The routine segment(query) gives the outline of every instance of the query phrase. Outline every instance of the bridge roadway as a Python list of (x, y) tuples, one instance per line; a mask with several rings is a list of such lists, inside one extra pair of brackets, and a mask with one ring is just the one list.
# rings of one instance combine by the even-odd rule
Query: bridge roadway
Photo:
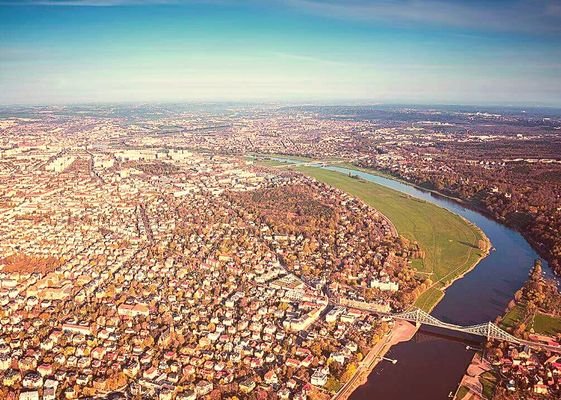
[[(401, 313), (390, 313), (384, 310), (378, 304), (351, 300), (334, 296), (328, 291), (322, 297), (318, 296), (314, 299), (308, 299), (324, 305), (327, 304), (334, 306), (340, 306), (352, 309), (363, 311), (382, 316), (386, 316), (395, 319), (405, 320), (414, 323), (418, 326), (422, 324), (464, 333), (496, 340), (505, 341), (516, 344), (527, 345), (531, 347), (549, 351), (561, 354), (561, 346), (553, 346), (538, 342), (525, 340), (516, 337), (510, 334), (491, 322), (467, 326), (463, 326), (444, 322), (438, 319), (418, 308), (414, 307)], [(294, 300), (299, 301), (305, 292), (295, 291), (290, 291), (289, 297)], [(310, 290), (311, 287), (308, 282), (302, 281)]]
[(395, 314), (382, 311), (374, 304), (343, 299), (334, 300), (330, 298), (329, 305), (341, 306), (371, 313), (382, 316), (386, 316), (395, 319), (405, 320), (414, 323), (418, 326), (422, 324), (464, 333), (512, 343), (524, 345), (561, 354), (561, 346), (553, 346), (537, 342), (520, 339), (510, 334), (491, 322), (468, 326), (464, 326), (443, 322), (418, 308), (412, 308), (404, 312)]

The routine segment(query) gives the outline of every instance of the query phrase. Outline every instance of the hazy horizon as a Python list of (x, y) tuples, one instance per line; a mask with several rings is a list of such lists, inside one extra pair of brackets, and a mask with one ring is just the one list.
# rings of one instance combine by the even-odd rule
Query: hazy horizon
[(548, 105), (524, 103), (517, 104), (481, 103), (448, 103), (392, 102), (388, 101), (384, 102), (351, 100), (346, 99), (327, 101), (293, 101), (285, 100), (271, 101), (249, 100), (166, 100), (140, 101), (87, 101), (40, 103), (0, 103), (0, 109), (39, 107), (51, 108), (62, 107), (82, 107), (155, 106), (194, 105), (198, 106), (205, 105), (243, 106), (258, 107), (347, 107), (369, 107), (373, 108), (380, 107), (395, 108), (408, 107), (421, 110), (444, 109), (479, 108), (483, 111), (487, 111), (499, 109), (521, 111), (526, 110), (542, 110), (561, 111), (561, 105)]

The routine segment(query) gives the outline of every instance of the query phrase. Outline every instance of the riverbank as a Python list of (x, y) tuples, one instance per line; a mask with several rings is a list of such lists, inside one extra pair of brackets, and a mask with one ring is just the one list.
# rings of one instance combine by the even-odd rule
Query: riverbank
[[(471, 201), (466, 200), (459, 197), (444, 193), (434, 189), (429, 188), (419, 185), (415, 182), (409, 181), (385, 171), (357, 166), (349, 162), (338, 165), (349, 169), (372, 174), (399, 182), (413, 187), (419, 190), (454, 201), (462, 206), (477, 212), (521, 234), (524, 238), (532, 247), (537, 254), (549, 263), (552, 257), (549, 250), (541, 243), (534, 238), (527, 232), (518, 226), (513, 224), (506, 220), (499, 220), (484, 207), (478, 205)], [(561, 275), (561, 271), (552, 271), (557, 275)]]
[[(361, 195), (372, 196), (395, 213), (389, 212), (379, 204), (368, 203), (394, 221), (400, 233), (407, 231), (412, 235), (423, 234), (419, 229), (437, 225), (439, 228), (451, 221), (464, 227), (468, 226), (472, 238), (462, 244), (471, 246), (455, 248), (471, 253), (472, 257), (465, 257), (464, 262), (448, 253), (428, 261), (422, 268), (430, 267), (432, 262), (451, 260), (456, 264), (444, 263), (449, 272), (454, 271), (454, 278), (440, 270), (444, 287), (429, 291), (425, 296), (432, 296), (430, 310), (438, 303), (437, 315), (458, 323), (470, 324), (475, 322), (492, 320), (503, 310), (511, 295), (527, 277), (527, 267), (535, 257), (527, 243), (523, 243), (514, 232), (501, 226), (490, 218), (479, 216), (459, 201), (447, 196), (433, 196), (425, 188), (416, 188), (408, 182), (400, 182), (394, 178), (362, 171), (351, 172), (339, 167), (317, 168), (306, 168), (306, 173), (321, 171), (322, 176), (328, 175), (337, 182), (325, 182), (364, 200)], [(354, 385), (353, 399), (366, 400), (375, 396), (381, 398), (389, 395), (393, 398), (415, 398), (424, 399), (443, 398), (456, 389), (468, 362), (464, 347), (440, 337), (431, 337), (429, 342), (416, 343), (404, 342), (392, 349), (391, 356), (403, 361), (394, 366), (388, 366), (375, 373), (371, 373), (366, 386)], [(458, 243), (450, 238), (439, 243), (429, 240), (441, 234), (438, 230), (424, 236), (429, 246), (439, 245), (446, 250)], [(427, 203), (433, 205), (432, 209), (448, 210), (445, 214), (449, 217), (453, 213), (453, 219), (441, 221), (425, 208)], [(485, 251), (479, 251), (479, 256), (474, 258), (475, 237), (485, 238)], [(455, 281), (466, 275), (470, 271), (474, 271), (459, 286), (455, 285), (443, 300), (444, 289), (450, 288)], [(353, 183), (353, 192), (337, 185), (342, 180)], [(497, 245), (497, 251), (489, 253), (491, 239)], [(444, 368), (437, 378), (430, 372), (439, 368)], [(473, 269), (481, 261), (486, 268)], [(507, 274), (511, 278), (507, 280), (498, 278)], [(410, 385), (400, 386), (405, 378)], [(415, 213), (413, 219), (409, 214), (412, 208)], [(391, 195), (380, 187), (391, 191)], [(445, 230), (442, 235), (451, 234)]]
[(456, 275), (444, 287), (437, 289), (437, 294), (438, 298), (435, 300), (430, 299), (425, 301), (425, 297), (428, 297), (434, 295), (430, 290), (437, 287), (434, 285), (429, 288), (419, 296), (415, 303), (418, 307), (430, 314), (446, 294), (446, 290), (456, 282), (456, 281), (465, 277), (465, 275), (472, 271), (482, 260), (488, 256), (491, 248), (491, 243), (487, 237), (486, 241), (486, 245), (488, 248), (479, 258), (472, 263), (471, 267), (461, 273)]
[[(428, 312), (432, 311), (444, 296), (447, 289), (456, 281), (462, 278), (476, 267), (482, 259), (488, 256), (492, 247), (490, 239), (480, 228), (463, 217), (456, 215), (441, 207), (418, 200), (389, 189), (380, 187), (373, 193), (374, 183), (335, 171), (329, 171), (315, 167), (296, 167), (297, 170), (359, 198), (374, 207), (392, 223), (399, 233), (408, 232), (411, 239), (416, 240), (422, 249), (427, 249), (430, 254), (437, 254), (441, 256), (430, 258), (424, 267), (430, 267), (434, 282), (416, 301), (415, 305)], [(360, 386), (365, 382), (378, 363), (374, 362), (360, 369), (353, 378), (334, 399), (346, 399)], [(394, 343), (381, 342), (371, 353), (387, 352), (393, 345), (402, 341)], [(422, 228), (434, 227), (429, 235), (423, 235)], [(452, 249), (453, 243), (462, 245)], [(410, 229), (407, 225), (412, 223), (414, 227)], [(384, 202), (383, 195), (389, 196)], [(444, 229), (453, 226), (452, 230)]]
[(491, 245), (489, 238), (478, 228), (464, 218), (443, 208), (364, 179), (359, 179), (339, 171), (316, 167), (298, 167), (294, 169), (360, 199), (377, 210), (391, 221), (399, 234), (412, 242), (416, 242), (424, 253), (424, 258), (413, 260), (412, 267), (416, 269), (418, 274), (427, 277), (432, 281), (431, 285), (417, 300), (415, 305), (427, 312), (431, 311), (443, 297), (446, 289), (455, 281), (469, 272), (484, 258), (488, 255)]
[(394, 325), (385, 338), (375, 345), (362, 361), (350, 381), (346, 383), (331, 400), (347, 400), (358, 387), (366, 383), (369, 376), (374, 369), (387, 353), (391, 347), (399, 343), (410, 340), (418, 330), (414, 325), (406, 321), (396, 321)]
[[(484, 244), (482, 251), (480, 255), (472, 264), (469, 268), (454, 276), (442, 289), (440, 289), (442, 293), (440, 297), (437, 301), (433, 303), (431, 307), (420, 307), (429, 313), (438, 305), (439, 301), (443, 298), (445, 294), (447, 289), (453, 285), (456, 281), (465, 277), (465, 275), (472, 271), (481, 261), (489, 255), (492, 248), (492, 244), (490, 240), (481, 229), (474, 225), (463, 217), (462, 218), (470, 225), (480, 233), (482, 240)], [(417, 304), (424, 294), (428, 292), (432, 288), (429, 288), (417, 299), (416, 304)], [(454, 272), (453, 270), (451, 274)]]
[(493, 389), (487, 380), (487, 376), (491, 373), (492, 367), (486, 360), (482, 359), (480, 352), (476, 352), (463, 377), (454, 396), (454, 400), (479, 400), (488, 399), (492, 393)]

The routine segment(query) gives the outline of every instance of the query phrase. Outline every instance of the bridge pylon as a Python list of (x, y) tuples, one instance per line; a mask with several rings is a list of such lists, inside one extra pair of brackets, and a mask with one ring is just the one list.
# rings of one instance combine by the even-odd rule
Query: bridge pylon
[(415, 324), (416, 328), (420, 328), (422, 324), (421, 321), (422, 318), (421, 311), (418, 307), (415, 311)]

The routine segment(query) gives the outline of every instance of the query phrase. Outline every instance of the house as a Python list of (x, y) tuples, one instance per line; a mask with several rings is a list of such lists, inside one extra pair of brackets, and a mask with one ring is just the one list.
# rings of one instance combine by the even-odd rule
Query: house
[(53, 366), (50, 364), (42, 364), (37, 367), (37, 372), (43, 377), (50, 375), (52, 375), (54, 370), (53, 371)]
[(537, 394), (544, 395), (548, 394), (548, 387), (542, 383), (539, 383), (533, 386), (533, 392)]
[(101, 360), (104, 358), (106, 351), (107, 350), (103, 347), (99, 346), (93, 349), (90, 354), (92, 358), (97, 360)]
[(340, 352), (335, 352), (337, 353), (332, 353), (330, 357), (332, 359), (340, 364), (344, 364), (345, 362), (345, 355)]
[(55, 380), (51, 379), (47, 379), (44, 384), (43, 395), (43, 400), (55, 400), (56, 398), (56, 391), (59, 383)]
[(264, 376), (264, 381), (265, 383), (270, 385), (274, 384), (278, 384), (278, 377), (275, 372), (274, 370), (269, 370)]
[(370, 287), (372, 288), (376, 288), (382, 291), (388, 291), (395, 292), (399, 290), (399, 284), (394, 282), (386, 281), (381, 281), (376, 279), (372, 279), (370, 283)]
[(187, 391), (180, 393), (176, 396), (176, 400), (196, 400), (196, 396), (195, 392), (191, 390), (187, 390)]
[(158, 400), (172, 400), (173, 396), (173, 390), (169, 388), (165, 387), (163, 388), (162, 388), (158, 396)]
[(314, 371), (311, 380), (312, 385), (320, 387), (322, 387), (327, 383), (328, 375), (324, 369), (320, 368), (319, 368)]
[(282, 388), (278, 393), (279, 398), (283, 400), (288, 400), (290, 397), (291, 393), (289, 389), (287, 388)]
[(146, 379), (151, 380), (155, 379), (158, 375), (158, 369), (154, 367), (151, 367), (149, 368), (143, 372), (143, 377)]
[(39, 395), (38, 391), (29, 391), (20, 393), (18, 400), (39, 400)]
[(149, 316), (149, 309), (148, 305), (142, 303), (138, 303), (133, 305), (125, 304), (121, 304), (118, 308), (118, 314), (122, 316), (127, 316), (133, 318), (137, 316), (142, 316), (146, 317)]
[(295, 368), (299, 368), (300, 366), (300, 361), (297, 360), (292, 358), (288, 358), (285, 363), (287, 367)]
[(25, 388), (32, 389), (37, 389), (43, 386), (43, 380), (42, 376), (38, 373), (34, 371), (30, 372), (27, 372), (23, 379), (22, 384)]
[(137, 375), (140, 370), (140, 365), (137, 361), (133, 360), (130, 360), (125, 366), (123, 370), (124, 373), (129, 377), (133, 378)]
[(89, 326), (76, 324), (68, 323), (66, 323), (62, 325), (62, 330), (65, 332), (80, 334), (85, 335), (91, 335), (91, 330)]
[(0, 371), (2, 371), (6, 370), (10, 367), (12, 359), (6, 354), (0, 354)]
[(240, 390), (244, 393), (248, 393), (252, 391), (256, 386), (256, 384), (254, 380), (250, 378), (248, 378), (240, 383), (239, 386)]
[(211, 382), (206, 381), (202, 380), (204, 381), (199, 381), (195, 386), (195, 393), (199, 396), (203, 396), (211, 392), (213, 388), (213, 383)]
[(308, 354), (301, 362), (301, 365), (306, 368), (308, 368), (311, 364), (314, 358), (312, 354)]

